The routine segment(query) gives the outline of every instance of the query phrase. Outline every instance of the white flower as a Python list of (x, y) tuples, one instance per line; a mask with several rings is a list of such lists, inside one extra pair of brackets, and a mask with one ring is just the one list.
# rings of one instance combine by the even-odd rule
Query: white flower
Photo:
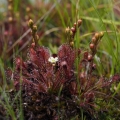
[(58, 57), (53, 58), (55, 57), (51, 57), (47, 60), (50, 62), (53, 64), (54, 64), (58, 61)]

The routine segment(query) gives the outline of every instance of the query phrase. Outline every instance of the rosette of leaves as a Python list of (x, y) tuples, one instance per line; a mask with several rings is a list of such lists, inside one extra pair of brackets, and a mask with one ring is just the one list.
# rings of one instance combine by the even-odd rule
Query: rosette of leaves
[[(59, 53), (55, 56), (58, 57), (58, 61), (54, 62), (55, 63), (48, 61), (51, 57), (51, 55), (48, 49), (44, 47), (37, 47), (32, 45), (29, 49), (29, 58), (28, 60), (24, 62), (21, 58), (16, 58), (15, 62), (16, 64), (15, 70), (13, 73), (9, 71), (10, 77), (11, 75), (13, 76), (15, 91), (19, 91), (21, 87), (22, 91), (22, 97), (24, 109), (25, 119), (29, 119), (32, 113), (32, 119), (45, 119), (49, 118), (52, 119), (56, 118), (55, 119), (59, 118), (59, 113), (65, 117), (70, 118), (71, 114), (70, 110), (71, 112), (74, 108), (73, 115), (78, 113), (79, 111), (77, 107), (77, 104), (73, 102), (71, 96), (69, 88), (70, 87), (70, 83), (75, 80), (74, 69), (74, 64), (76, 56), (76, 50), (72, 49), (69, 44), (65, 44), (60, 47), (58, 52)], [(55, 54), (53, 57), (54, 58)]]
[[(7, 77), (9, 82), (12, 80), (14, 88), (9, 92), (10, 96), (10, 101), (15, 101), (12, 106), (18, 119), (19, 119), (18, 109), (17, 107), (20, 102), (17, 102), (22, 99), (21, 103), (23, 108), (24, 120), (40, 120), (38, 119), (46, 120), (54, 120), (63, 119), (68, 120), (73, 118), (76, 119), (81, 119), (83, 114), (87, 120), (99, 119), (99, 113), (103, 113), (107, 111), (107, 107), (101, 108), (100, 105), (100, 101), (105, 102), (103, 103), (108, 103), (108, 101), (111, 96), (110, 88), (111, 84), (119, 80), (120, 79), (119, 75), (115, 76), (110, 79), (103, 77), (98, 76), (100, 75), (95, 74), (96, 65), (94, 63), (93, 59), (96, 52), (98, 43), (101, 38), (104, 34), (98, 33), (93, 37), (90, 47), (91, 51), (90, 52), (82, 50), (74, 47), (73, 35), (68, 44), (64, 44), (59, 47), (57, 54), (51, 55), (49, 49), (44, 47), (45, 46), (40, 46), (33, 42), (29, 48), (28, 53), (28, 59), (25, 61), (22, 60), (22, 58), (18, 57), (15, 60), (15, 69), (12, 73), (11, 69), (7, 71)], [(69, 29), (70, 35), (72, 34), (71, 32), (75, 33), (75, 26), (74, 29)], [(20, 92), (21, 94), (16, 97), (16, 92)]]

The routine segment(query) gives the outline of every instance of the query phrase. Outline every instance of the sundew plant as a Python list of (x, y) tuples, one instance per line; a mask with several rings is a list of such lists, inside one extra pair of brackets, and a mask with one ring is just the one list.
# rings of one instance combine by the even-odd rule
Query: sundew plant
[(119, 21), (119, 8), (120, 4), (118, 0), (113, 1), (107, 0), (102, 1), (98, 0), (95, 1), (91, 0), (86, 1), (84, 0), (68, 0), (64, 1), (60, 0), (56, 1), (54, 0), (50, 0), (47, 2), (37, 0), (32, 3), (28, 0), (25, 1), (24, 6), (22, 0), (8, 0), (8, 10), (3, 15), (1, 12), (0, 53), (0, 120), (102, 120), (119, 120), (120, 114), (120, 58)]

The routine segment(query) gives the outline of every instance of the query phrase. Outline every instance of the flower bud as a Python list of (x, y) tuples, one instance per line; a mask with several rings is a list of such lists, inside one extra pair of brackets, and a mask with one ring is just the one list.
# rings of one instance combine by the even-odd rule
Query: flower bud
[(33, 20), (31, 18), (28, 23), (29, 28), (30, 27), (33, 27)]
[(70, 43), (71, 48), (72, 47), (74, 46), (74, 42), (72, 40)]
[(39, 36), (37, 34), (36, 36), (36, 40), (39, 40)]
[(37, 27), (38, 26), (34, 25), (32, 30), (35, 32), (37, 31)]
[(35, 43), (34, 41), (31, 45), (31, 47), (35, 48), (33, 47), (35, 47)]
[(74, 34), (71, 30), (70, 32), (70, 36), (73, 36)]
[(80, 18), (77, 22), (78, 23), (78, 27), (81, 25), (82, 21)]
[(92, 40), (93, 43), (97, 43), (95, 42), (97, 41), (95, 37), (93, 37)]
[(10, 4), (8, 7), (8, 11), (9, 9), (11, 11), (13, 8)]
[(68, 26), (65, 30), (65, 33), (69, 34), (70, 32), (70, 28)]
[(86, 52), (88, 51), (84, 52), (84, 59), (87, 59), (88, 57), (88, 52)]
[(92, 69), (96, 69), (96, 64), (93, 64), (92, 67)]
[(63, 63), (62, 61), (60, 65), (64, 68), (68, 67), (67, 66), (67, 62), (65, 61), (63, 61)]
[(82, 79), (86, 78), (85, 77), (85, 72), (81, 72), (80, 77)]
[(88, 61), (90, 61), (94, 58), (93, 57), (92, 55), (88, 55)]
[(74, 23), (74, 27), (76, 28), (77, 24), (78, 23)]
[(14, 21), (13, 20), (13, 17), (9, 17), (8, 20), (10, 22)]
[(74, 34), (76, 31), (77, 30), (73, 27), (72, 26), (71, 30)]
[(13, 2), (13, 0), (8, 0), (8, 2)]
[(100, 32), (99, 35), (100, 38), (102, 38), (104, 34), (103, 32)]
[(92, 42), (90, 45), (90, 49), (93, 50), (95, 46)]
[(98, 39), (99, 38), (99, 34), (97, 33), (95, 33), (95, 38)]
[(26, 9), (27, 12), (30, 12), (30, 8), (28, 6)]

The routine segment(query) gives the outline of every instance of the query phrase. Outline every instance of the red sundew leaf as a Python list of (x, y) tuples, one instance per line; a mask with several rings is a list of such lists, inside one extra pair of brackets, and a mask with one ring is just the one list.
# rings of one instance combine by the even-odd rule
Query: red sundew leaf
[(29, 53), (29, 55), (31, 62), (35, 63), (41, 70), (45, 70), (46, 67), (47, 69), (48, 62), (49, 64), (48, 60), (50, 56), (50, 53), (48, 49), (44, 47), (38, 47), (38, 49), (37, 47), (35, 51), (33, 48), (30, 48)]
[(39, 80), (39, 81), (44, 82), (42, 83), (47, 84), (47, 81), (50, 80), (46, 78), (46, 74), (44, 73), (39, 73), (39, 77), (40, 75)]
[(45, 84), (41, 82), (41, 83), (38, 84), (38, 92), (46, 93), (48, 90), (49, 88), (45, 85), (47, 84)]
[(75, 59), (76, 55), (75, 54), (75, 50), (71, 48), (68, 44), (63, 44), (65, 45), (61, 45), (58, 51), (58, 56), (59, 62), (66, 61), (69, 67), (70, 67), (71, 69), (74, 64)]
[(112, 81), (116, 82), (114, 81), (120, 81), (120, 75), (116, 74), (118, 75), (114, 75), (112, 78)]
[(38, 70), (34, 69), (33, 68), (31, 75), (30, 73), (30, 77), (34, 77), (32, 78), (36, 79), (40, 77), (39, 72)]
[(107, 78), (103, 78), (102, 77), (103, 81), (102, 87), (108, 87), (112, 84), (114, 83), (118, 83), (120, 80), (120, 75), (118, 74), (117, 74), (113, 76), (108, 80), (105, 79)]
[(76, 58), (76, 54), (75, 50), (68, 45), (69, 44), (65, 44), (61, 46), (60, 47), (58, 51), (58, 58), (60, 67), (60, 71), (64, 73), (61, 74), (63, 74), (65, 81), (70, 81), (73, 75), (72, 73), (71, 75), (71, 72), (74, 68), (74, 63)]
[(80, 81), (81, 89), (84, 89), (87, 83), (87, 81), (86, 77), (85, 72), (81, 72), (79, 76)]
[(61, 85), (65, 83), (67, 79), (65, 79), (65, 76), (63, 72), (65, 71), (60, 70), (59, 71), (58, 70), (54, 76), (53, 77), (53, 81), (52, 79), (53, 84), (52, 88), (53, 90), (57, 90), (60, 89)]
[(17, 87), (21, 84), (20, 83), (19, 81), (14, 81), (14, 85), (17, 90), (20, 89)]
[(6, 71), (6, 77), (11, 77), (12, 75), (12, 71), (9, 67)]
[(29, 54), (30, 61), (38, 66), (39, 66), (40, 63), (38, 62), (40, 62), (38, 57), (36, 53), (37, 52), (33, 50), (35, 49), (31, 48)]
[(9, 67), (6, 71), (6, 77), (8, 84), (12, 79), (13, 81), (13, 73), (11, 69)]
[(37, 64), (36, 61), (39, 62), (36, 60), (38, 60), (36, 52), (33, 48), (30, 48), (29, 53), (29, 57), (32, 63), (33, 62), (35, 64)]
[(67, 56), (67, 55), (71, 56), (69, 55), (72, 50), (72, 48), (67, 44), (63, 44), (65, 45), (62, 45), (59, 47), (58, 54), (59, 59), (64, 59), (69, 56)]
[(39, 56), (39, 60), (40, 58), (42, 61), (42, 58), (44, 62), (48, 62), (49, 56), (50, 58), (50, 53), (48, 49), (44, 47), (41, 47), (37, 48), (36, 52), (37, 50), (37, 55)]
[[(95, 84), (97, 80), (97, 77), (96, 76), (92, 76), (91, 74), (90, 80), (87, 80), (86, 83), (86, 89), (90, 89), (96, 86), (95, 85)], [(97, 89), (98, 89), (98, 88), (97, 87)]]
[(93, 101), (95, 97), (94, 91), (88, 91), (90, 92), (86, 92), (84, 95), (85, 99), (85, 101), (89, 103)]
[(88, 52), (86, 52), (88, 51), (84, 52), (84, 59), (88, 59)]
[(18, 57), (15, 59), (16, 69), (16, 70), (20, 70), (24, 68), (25, 70), (26, 66), (25, 63), (23, 61), (20, 57)]
[[(31, 90), (31, 91), (34, 90), (38, 90), (39, 89), (38, 84), (35, 83), (23, 77), (21, 79), (22, 81), (21, 82), (24, 89), (26, 85), (26, 89)], [(19, 83), (20, 85), (20, 80)]]
[(96, 87), (99, 88), (104, 87), (105, 82), (104, 84), (104, 78), (103, 77), (99, 79), (95, 84)]
[(74, 95), (78, 93), (78, 91), (76, 81), (75, 83), (74, 81), (70, 83), (69, 89), (72, 95), (73, 94)]
[(9, 22), (4, 22), (4, 25), (5, 31), (8, 31), (10, 27), (9, 26)]
[[(53, 75), (54, 77), (53, 72), (49, 71), (45, 72), (47, 73), (42, 73), (42, 75), (44, 79), (43, 80), (47, 86), (51, 85), (48, 83), (53, 82), (53, 80), (53, 78), (54, 80)], [(41, 79), (40, 81), (42, 81)]]
[(76, 58), (79, 57), (80, 53), (81, 55), (81, 48), (80, 50), (79, 48), (75, 50), (76, 56)]
[(68, 69), (68, 66), (66, 61), (62, 61), (60, 64), (61, 68), (60, 68), (63, 73), (62, 74), (64, 73), (64, 78), (65, 76), (68, 77), (70, 76), (70, 69)]
[(30, 55), (36, 55), (36, 51), (31, 47), (29, 51), (30, 53)]
[(52, 89), (55, 91), (59, 90), (61, 86), (65, 83), (65, 79), (60, 79), (62, 80), (54, 81), (53, 84)]

